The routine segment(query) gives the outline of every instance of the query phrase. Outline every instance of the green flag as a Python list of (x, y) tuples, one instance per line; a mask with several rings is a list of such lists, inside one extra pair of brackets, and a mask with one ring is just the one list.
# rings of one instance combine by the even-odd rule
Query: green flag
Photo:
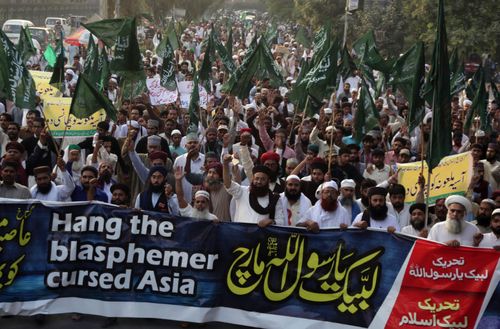
[(488, 103), (488, 94), (486, 90), (484, 72), (482, 65), (477, 71), (479, 83), (472, 105), (467, 114), (464, 126), (464, 132), (468, 133), (471, 127), (472, 123), (474, 117), (479, 116), (480, 118), (480, 129), (484, 131), (489, 131), (490, 129), (489, 120), (487, 111)]
[(37, 50), (33, 44), (31, 34), (28, 28), (22, 27), (21, 29), (19, 41), (17, 47), (17, 49), (21, 55), (24, 63), (26, 63), (30, 57), (36, 55), (37, 51)]
[(376, 108), (372, 98), (369, 91), (369, 87), (364, 79), (362, 79), (361, 86), (361, 90), (359, 95), (358, 106), (357, 110), (355, 114), (353, 123), (354, 129), (353, 138), (359, 143), (360, 143), (364, 134), (371, 130), (379, 125), (379, 113)]
[(323, 99), (328, 96), (331, 92), (330, 88), (335, 86), (337, 75), (337, 63), (339, 48), (339, 43), (337, 39), (330, 43), (330, 47), (321, 60), (307, 75), (307, 85), (306, 89), (309, 95), (315, 103), (321, 106)]
[(208, 38), (208, 41), (205, 48), (203, 60), (202, 64), (198, 73), (200, 82), (201, 82), (207, 91), (207, 92), (211, 92), (212, 88), (211, 87), (211, 76), (212, 58), (212, 54), (214, 51), (214, 28), (212, 25), (212, 30)]
[(274, 23), (270, 26), (272, 27), (268, 27), (264, 36), (268, 45), (271, 46), (276, 39), (277, 35), (277, 27), (275, 23)]
[(167, 29), (166, 35), (171, 45), (174, 50), (180, 48), (179, 42), (174, 25), (172, 21), (170, 21), (170, 22)]
[(177, 87), (175, 77), (175, 68), (176, 64), (175, 62), (174, 51), (167, 38), (165, 49), (163, 53), (163, 58), (161, 75), (160, 82), (161, 86), (173, 92)]
[(290, 98), (294, 103), (296, 105), (297, 111), (304, 111), (307, 97), (307, 91), (306, 89), (308, 80), (306, 79), (307, 73), (312, 69), (312, 65), (310, 61), (303, 59), (300, 67), (300, 71), (295, 84), (292, 89), (290, 94)]
[(355, 64), (349, 52), (346, 47), (345, 45), (341, 51), (341, 55), (339, 67), (338, 66), (339, 73), (344, 81), (349, 77), (354, 75), (354, 71), (357, 69)]
[(228, 28), (229, 30), (229, 34), (226, 43), (225, 47), (227, 51), (227, 52), (231, 58), (232, 58), (233, 49), (232, 51), (233, 45), (233, 33), (232, 28), (230, 25)]
[(418, 42), (401, 56), (397, 60), (393, 67), (389, 82), (393, 87), (399, 89), (407, 99), (409, 104), (408, 126), (411, 131), (421, 123), (425, 114), (425, 101), (421, 98), (420, 93), (425, 77), (425, 73), (424, 46), (422, 42)]
[(59, 39), (58, 46), (57, 44), (56, 51), (56, 63), (55, 63), (53, 72), (49, 83), (62, 91), (65, 74), (64, 62), (65, 58), (65, 53), (62, 39)]
[(83, 69), (85, 73), (89, 72), (94, 71), (92, 68), (97, 66), (98, 56), (99, 58), (98, 49), (94, 41), (94, 38), (90, 34), (87, 50), (87, 54)]
[(146, 82), (146, 78), (145, 77), (141, 79), (136, 81), (133, 81), (125, 79), (121, 79), (120, 82), (120, 89), (122, 93), (122, 98), (125, 99), (132, 100), (136, 97), (141, 96), (143, 93), (148, 91)]
[(193, 73), (194, 78), (193, 83), (193, 88), (190, 99), (188, 110), (190, 121), (189, 130), (192, 132), (198, 132), (199, 116), (199, 104), (200, 100), (199, 91), (199, 73), (198, 75), (195, 69)]
[(108, 117), (116, 122), (116, 111), (110, 101), (103, 94), (99, 92), (88, 78), (84, 72), (79, 77), (71, 104), (70, 110), (70, 114), (73, 114), (77, 118), (81, 119), (90, 117), (94, 113), (100, 109), (104, 109)]
[(283, 84), (283, 79), (275, 63), (264, 38), (261, 38), (257, 45), (246, 54), (242, 63), (232, 75), (223, 88), (223, 90), (227, 91), (232, 95), (238, 96), (242, 99), (247, 97), (248, 95), (250, 83), (253, 77), (261, 78), (268, 77), (272, 86), (277, 87)]
[(47, 62), (49, 66), (53, 68), (55, 65), (57, 57), (55, 52), (51, 45), (48, 45), (45, 51), (44, 52), (43, 56)]
[(463, 63), (459, 61), (457, 48), (455, 48), (450, 56), (450, 60), (449, 64), (450, 68), (450, 89), (451, 95), (456, 95), (461, 91), (465, 89), (465, 78), (464, 67)]
[(319, 63), (330, 48), (331, 28), (330, 24), (326, 24), (328, 25), (323, 26), (320, 30), (316, 35), (313, 42), (313, 55), (312, 62), (314, 67)]
[(214, 45), (215, 49), (220, 57), (223, 64), (226, 70), (227, 71), (231, 73), (235, 71), (236, 70), (236, 66), (233, 61), (232, 58), (232, 54), (228, 53), (227, 49), (217, 37), (215, 36), (213, 42), (214, 40)]
[(35, 104), (35, 96), (36, 94), (35, 83), (31, 75), (25, 65), (21, 54), (7, 37), (3, 31), (0, 31), (0, 59), (0, 65), (4, 67), (0, 71), (0, 90), (6, 94), (7, 99), (13, 101), (18, 108), (34, 108)]
[(82, 23), (81, 25), (88, 29), (92, 34), (96, 35), (98, 39), (102, 40), (109, 48), (113, 47), (121, 30), (122, 30), (123, 25), (130, 19), (121, 18), (117, 19), (107, 19), (95, 22), (89, 23)]
[(110, 67), (108, 57), (105, 46), (99, 55), (98, 60), (97, 70), (99, 75), (99, 80), (97, 81), (98, 87), (98, 91), (102, 92), (107, 84), (109, 79), (111, 75)]
[(447, 48), (447, 40), (443, 0), (439, 0), (439, 11), (436, 37), (432, 59), (431, 70), (428, 77), (429, 83), (432, 87), (432, 109), (433, 113), (432, 120), (431, 143), (427, 149), (427, 161), (430, 171), (437, 166), (442, 158), (449, 155), (452, 149), (452, 134), (451, 125), (452, 121), (451, 112), (450, 81), (449, 62)]
[(371, 30), (354, 42), (353, 47), (359, 62), (363, 62), (371, 68), (382, 72), (385, 74), (389, 74), (391, 70), (393, 64), (391, 60), (386, 61), (380, 54), (376, 46), (374, 32)]
[(310, 48), (311, 44), (310, 38), (309, 38), (307, 29), (305, 27), (301, 26), (300, 26), (297, 32), (295, 39), (298, 43), (302, 45), (306, 48)]
[(119, 32), (116, 38), (114, 54), (113, 60), (111, 61), (110, 66), (111, 71), (118, 74), (123, 78), (129, 80), (139, 80), (145, 77), (143, 67), (142, 58), (137, 40), (136, 23), (136, 18), (126, 19)]

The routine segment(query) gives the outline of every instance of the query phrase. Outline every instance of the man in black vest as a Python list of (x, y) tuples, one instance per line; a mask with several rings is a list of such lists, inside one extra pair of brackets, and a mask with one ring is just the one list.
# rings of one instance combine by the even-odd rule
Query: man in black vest
[(150, 170), (145, 190), (136, 197), (135, 208), (144, 210), (157, 211), (167, 213), (174, 215), (179, 215), (179, 208), (176, 196), (172, 194), (172, 187), (168, 184), (166, 184), (167, 172), (167, 168), (160, 166), (153, 166)]

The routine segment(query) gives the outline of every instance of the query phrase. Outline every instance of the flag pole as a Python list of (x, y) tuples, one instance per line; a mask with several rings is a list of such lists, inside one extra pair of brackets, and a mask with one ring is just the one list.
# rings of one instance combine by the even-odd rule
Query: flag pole
[[(427, 177), (427, 188), (425, 201), (426, 207), (425, 216), (424, 227), (426, 230), (428, 226), (429, 206), (429, 201), (430, 189), (431, 181), (430, 183), (431, 171), (430, 166), (428, 166)], [(432, 110), (433, 115), (431, 121), (431, 128), (430, 133), (428, 150), (429, 150), (428, 154), (432, 154), (432, 149), (433, 131), (432, 127), (434, 119), (434, 114), (436, 106), (435, 100), (436, 96), (434, 91), (433, 93)], [(423, 130), (422, 132), (422, 146), (423, 144)], [(422, 172), (423, 170), (423, 165), (422, 167)], [(423, 157), (423, 152), (422, 155)]]
[[(333, 128), (331, 133), (330, 140), (329, 150), (328, 167), (328, 173), (332, 172), (331, 171), (332, 159), (333, 144), (334, 130)], [(332, 113), (331, 120), (330, 118), (329, 126), (331, 125), (334, 129), (334, 119), (335, 113)], [(336, 99), (336, 92), (334, 89), (334, 95), (333, 102), (335, 105)]]

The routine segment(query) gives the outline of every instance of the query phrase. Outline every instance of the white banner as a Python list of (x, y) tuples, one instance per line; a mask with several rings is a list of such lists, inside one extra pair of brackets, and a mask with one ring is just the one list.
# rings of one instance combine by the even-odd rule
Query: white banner
[(171, 91), (161, 86), (160, 79), (157, 75), (156, 77), (146, 79), (146, 84), (149, 91), (150, 99), (152, 105), (163, 105), (173, 103), (175, 103), (178, 97), (178, 93), (177, 90)]
[[(181, 81), (183, 82), (178, 82), (178, 88), (180, 96), (181, 106), (181, 108), (188, 108), (191, 97), (191, 94), (193, 90), (193, 85), (194, 87), (193, 81)], [(200, 107), (202, 107), (206, 108), (208, 100), (208, 94), (206, 90), (203, 86), (199, 85)]]

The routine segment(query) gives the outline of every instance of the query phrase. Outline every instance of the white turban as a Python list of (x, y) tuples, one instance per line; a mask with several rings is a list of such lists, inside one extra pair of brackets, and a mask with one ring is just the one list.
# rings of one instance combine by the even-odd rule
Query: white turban
[(472, 210), (472, 205), (470, 201), (466, 198), (460, 195), (450, 195), (452, 196), (448, 196), (445, 201), (445, 205), (447, 208), (452, 204), (459, 204), (463, 206), (466, 210), (467, 213), (470, 213)]
[(341, 188), (353, 188), (353, 190), (356, 186), (356, 184), (354, 180), (350, 179), (343, 179), (341, 183)]

